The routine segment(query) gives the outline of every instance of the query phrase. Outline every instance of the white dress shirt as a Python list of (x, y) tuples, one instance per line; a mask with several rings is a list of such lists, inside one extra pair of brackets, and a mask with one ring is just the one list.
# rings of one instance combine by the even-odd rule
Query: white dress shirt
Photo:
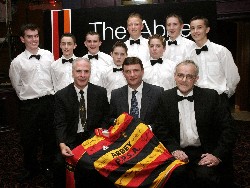
[(144, 81), (151, 84), (159, 86), (164, 88), (164, 90), (170, 89), (176, 86), (174, 78), (174, 74), (176, 63), (168, 59), (164, 58), (161, 59), (163, 59), (163, 63), (162, 64), (156, 63), (156, 64), (152, 66), (150, 61), (147, 62), (145, 66), (144, 71), (143, 81)]
[(110, 101), (111, 95), (111, 91), (115, 89), (119, 88), (127, 84), (127, 82), (124, 76), (122, 71), (119, 71), (113, 72), (113, 68), (117, 68), (119, 69), (123, 67), (121, 65), (120, 67), (116, 66), (113, 62), (113, 66), (110, 66), (107, 68), (105, 73), (101, 75), (101, 77), (100, 81), (102, 87), (106, 88), (107, 92), (108, 101)]
[[(108, 67), (112, 65), (113, 61), (112, 57), (109, 55), (100, 51), (96, 54), (98, 54), (98, 60), (94, 58), (90, 59), (91, 64), (91, 68), (90, 83), (101, 86), (100, 80), (101, 78), (101, 74), (105, 74), (104, 73)], [(83, 56), (83, 57), (88, 59), (88, 55), (93, 55), (93, 54), (87, 54)]]
[[(191, 102), (186, 99), (183, 100), (178, 102), (179, 115), (180, 129), (180, 146), (183, 148), (189, 146), (199, 146), (201, 145), (197, 129), (195, 115), (194, 106), (194, 102), (195, 101)], [(178, 90), (177, 89), (177, 94), (184, 97), (184, 95)], [(193, 91), (192, 91), (186, 96), (185, 97), (194, 95), (193, 94)]]
[(149, 60), (150, 58), (150, 56), (148, 44), (148, 39), (146, 39), (141, 36), (137, 39), (140, 39), (140, 43), (139, 45), (137, 44), (130, 45), (130, 40), (134, 40), (130, 37), (125, 43), (128, 49), (128, 57), (136, 57), (140, 58), (143, 64)]
[[(62, 89), (67, 86), (71, 83), (73, 82), (72, 71), (72, 63), (68, 62), (64, 62), (66, 63), (62, 64), (62, 59), (66, 59), (63, 55), (62, 57), (52, 63), (51, 68), (52, 79), (55, 92)], [(75, 59), (77, 58), (74, 54), (71, 58)]]
[(240, 75), (239, 77), (238, 69), (234, 62), (231, 52), (223, 46), (213, 43), (208, 40), (204, 45), (207, 45), (209, 51), (203, 51), (197, 56), (195, 49), (200, 48), (195, 44), (190, 58), (199, 66), (199, 78), (197, 82), (197, 86), (204, 88), (208, 88), (216, 90), (219, 94), (226, 93), (230, 98), (235, 92), (236, 87), (240, 80)]
[(20, 100), (24, 100), (38, 98), (47, 95), (54, 94), (53, 86), (51, 76), (51, 65), (54, 60), (53, 54), (47, 50), (39, 49), (36, 55), (41, 55), (40, 59), (33, 58), (29, 59), (30, 55), (33, 55), (27, 50), (26, 50), (20, 54), (12, 61), (10, 66), (9, 75), (12, 85), (16, 92)]
[[(84, 95), (83, 93), (85, 102), (86, 116), (86, 121), (87, 119), (87, 93), (88, 85), (83, 89)], [(84, 132), (84, 130), (81, 123), (80, 112), (79, 113), (79, 120), (77, 133)], [(81, 94), (79, 93), (80, 91), (80, 89), (79, 89), (74, 85), (77, 95), (79, 103), (80, 102)]]
[[(139, 119), (140, 117), (141, 102), (142, 96), (143, 82), (142, 82), (140, 86), (136, 89), (137, 93), (136, 94), (136, 98), (138, 103), (139, 115)], [(128, 96), (129, 112), (130, 112), (131, 107), (132, 91), (134, 91), (134, 89), (133, 89), (128, 86)]]
[(177, 45), (173, 44), (172, 45), (168, 45), (168, 41), (167, 40), (166, 49), (163, 56), (168, 59), (177, 63), (183, 62), (182, 61), (187, 59), (187, 57), (189, 57), (193, 47), (193, 44), (196, 44), (193, 41), (179, 35), (176, 39), (177, 43)]

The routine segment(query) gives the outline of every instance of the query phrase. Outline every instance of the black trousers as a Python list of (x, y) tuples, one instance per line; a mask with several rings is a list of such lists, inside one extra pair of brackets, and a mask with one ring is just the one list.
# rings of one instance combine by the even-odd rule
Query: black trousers
[[(23, 148), (24, 160), (24, 168), (32, 173), (32, 172), (36, 171), (40, 169), (40, 164), (44, 168), (51, 168), (54, 159), (56, 146), (55, 133), (53, 126), (54, 112), (54, 95), (49, 95), (40, 98), (21, 101), (20, 104), (20, 115), (21, 123), (20, 128), (21, 140), (21, 144)], [(42, 151), (41, 164), (38, 160), (38, 152), (41, 147)]]

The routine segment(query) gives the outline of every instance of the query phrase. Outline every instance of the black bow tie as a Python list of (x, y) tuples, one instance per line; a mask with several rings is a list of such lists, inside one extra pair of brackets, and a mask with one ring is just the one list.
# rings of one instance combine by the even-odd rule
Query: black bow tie
[(124, 69), (120, 68), (113, 68), (113, 72), (122, 71)]
[(173, 44), (177, 45), (177, 41), (176, 40), (174, 41), (168, 41), (168, 45), (172, 45)]
[(35, 58), (38, 60), (40, 59), (41, 55), (32, 55), (28, 58), (30, 59), (34, 57)]
[(92, 60), (90, 59), (94, 58), (98, 60), (98, 54), (94, 55), (88, 55), (89, 60)]
[(194, 100), (194, 97), (192, 96), (185, 97), (181, 96), (178, 95), (178, 102), (183, 100), (186, 99), (191, 102), (195, 101)]
[(62, 64), (66, 63), (67, 62), (72, 63), (73, 62), (73, 58), (69, 58), (71, 59), (66, 60), (68, 59), (62, 59)]
[(140, 43), (140, 39), (136, 39), (138, 40), (130, 40), (130, 45), (137, 44), (139, 45)]
[(202, 51), (208, 51), (208, 48), (206, 44), (205, 46), (204, 46), (200, 49), (196, 49), (196, 53), (198, 56), (201, 52)]
[(163, 62), (162, 58), (160, 58), (156, 60), (150, 60), (152, 66), (153, 66), (157, 63), (162, 64)]

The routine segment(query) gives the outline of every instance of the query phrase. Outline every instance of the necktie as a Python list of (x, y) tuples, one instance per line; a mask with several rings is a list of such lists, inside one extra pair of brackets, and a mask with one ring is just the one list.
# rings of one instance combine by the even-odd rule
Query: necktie
[(140, 39), (136, 39), (138, 40), (130, 40), (130, 45), (137, 44), (139, 45), (140, 43)]
[(205, 46), (204, 46), (200, 49), (195, 49), (196, 51), (197, 56), (198, 55), (202, 52), (200, 51), (208, 51), (208, 48), (206, 44)]
[(132, 92), (131, 104), (130, 115), (133, 116), (135, 118), (139, 118), (139, 113), (138, 102), (136, 98), (136, 95), (137, 91), (135, 90), (133, 91)]
[(32, 55), (28, 58), (30, 59), (34, 57), (35, 58), (38, 60), (40, 59), (41, 55)]
[(62, 64), (66, 63), (67, 62), (72, 63), (73, 62), (73, 58), (69, 58), (71, 59), (66, 60), (68, 59), (62, 59)]
[(163, 62), (162, 58), (160, 58), (156, 60), (150, 60), (152, 66), (153, 66), (157, 63), (162, 64)]
[(113, 68), (113, 72), (122, 71), (122, 68)]
[(168, 44), (168, 45), (172, 45), (173, 44), (177, 45), (177, 41), (176, 40), (174, 41), (170, 41), (169, 39)]
[(186, 99), (191, 102), (195, 101), (194, 100), (194, 97), (192, 96), (185, 97), (181, 96), (178, 95), (178, 102), (183, 100)]
[(94, 58), (98, 60), (98, 54), (94, 55), (88, 55), (89, 60), (93, 59)]
[(81, 94), (81, 95), (79, 107), (79, 111), (81, 122), (83, 129), (84, 129), (86, 122), (86, 111), (85, 104), (84, 93), (81, 89), (79, 93)]

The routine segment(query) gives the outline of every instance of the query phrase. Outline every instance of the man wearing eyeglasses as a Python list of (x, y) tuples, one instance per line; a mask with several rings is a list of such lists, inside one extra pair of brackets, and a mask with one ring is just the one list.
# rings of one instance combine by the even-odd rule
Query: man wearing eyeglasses
[[(197, 87), (195, 84), (199, 78), (198, 74), (199, 72), (198, 66), (192, 60), (185, 60), (176, 66), (174, 77), (176, 82), (177, 87), (164, 91), (164, 92), (160, 100), (160, 106), (158, 112), (158, 116), (155, 125), (155, 134), (164, 145), (172, 154), (177, 159), (187, 162), (186, 168), (189, 179), (190, 187), (200, 188), (223, 187), (232, 187), (231, 183), (232, 179), (232, 155), (232, 150), (236, 140), (236, 133), (231, 114), (221, 102), (221, 98), (215, 90)], [(179, 187), (175, 185), (169, 185), (169, 187)]]

